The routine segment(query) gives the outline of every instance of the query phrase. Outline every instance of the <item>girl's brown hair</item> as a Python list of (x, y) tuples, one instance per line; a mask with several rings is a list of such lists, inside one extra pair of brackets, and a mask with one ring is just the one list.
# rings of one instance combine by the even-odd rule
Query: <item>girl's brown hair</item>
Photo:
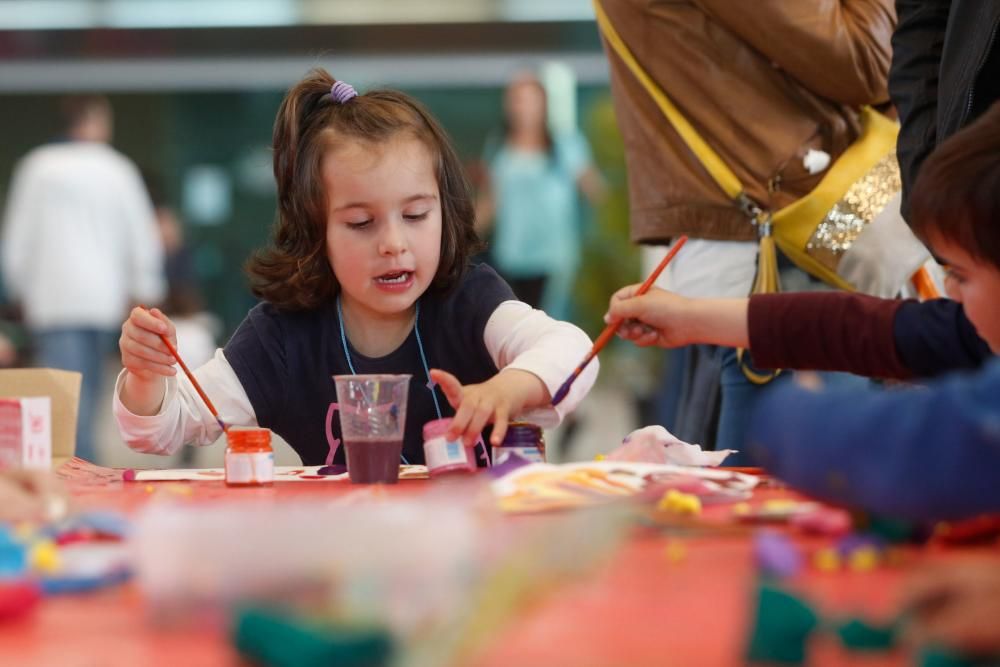
[(371, 91), (340, 104), (329, 95), (336, 80), (323, 69), (314, 69), (287, 93), (279, 109), (273, 131), (273, 168), (278, 190), (277, 219), (270, 244), (251, 258), (246, 268), (254, 295), (286, 310), (312, 309), (330, 301), (340, 289), (326, 254), (327, 199), (320, 172), (322, 157), (332, 148), (348, 140), (379, 144), (406, 133), (424, 143), (434, 158), (442, 212), (442, 234), (439, 266), (430, 289), (445, 291), (457, 283), (472, 256), (481, 246), (474, 229), (474, 209), (470, 190), (458, 158), (443, 129), (420, 103), (402, 92), (386, 90)]
[(912, 227), (915, 233), (925, 241), (929, 235), (945, 239), (959, 246), (971, 256), (1000, 268), (1000, 102), (997, 102), (976, 121), (947, 139), (932, 152), (921, 167), (910, 198)]

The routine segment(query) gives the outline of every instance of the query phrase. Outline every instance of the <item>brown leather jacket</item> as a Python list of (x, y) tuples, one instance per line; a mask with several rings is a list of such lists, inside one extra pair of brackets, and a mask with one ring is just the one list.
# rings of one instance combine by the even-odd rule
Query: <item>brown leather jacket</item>
[[(887, 101), (887, 75), (891, 57), (890, 38), (896, 21), (892, 0), (600, 0), (607, 15), (640, 64), (738, 177), (752, 198), (775, 211), (811, 191), (823, 174), (810, 175), (801, 162), (808, 148), (824, 150), (835, 159), (859, 134), (857, 106)], [(629, 178), (632, 238), (636, 242), (661, 243), (683, 232), (695, 238), (722, 240), (754, 240), (754, 228), (709, 175), (621, 60), (607, 44), (616, 114), (624, 140)]]

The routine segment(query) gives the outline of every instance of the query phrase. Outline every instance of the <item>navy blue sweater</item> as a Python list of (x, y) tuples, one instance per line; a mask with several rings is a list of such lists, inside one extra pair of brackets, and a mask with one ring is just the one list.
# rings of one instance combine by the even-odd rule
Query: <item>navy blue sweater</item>
[[(305, 465), (324, 464), (329, 448), (324, 428), (329, 404), (337, 399), (332, 375), (351, 373), (344, 352), (335, 302), (315, 310), (291, 312), (263, 303), (253, 308), (223, 350), (248, 395), (259, 424), (281, 435), (299, 455)], [(440, 368), (453, 374), (464, 384), (481, 383), (499, 372), (484, 343), (486, 323), (500, 302), (516, 299), (509, 287), (489, 266), (482, 264), (470, 268), (454, 291), (444, 294), (429, 291), (422, 296), (419, 326), (429, 368)], [(423, 463), (422, 424), (437, 417), (414, 331), (398, 349), (381, 358), (364, 357), (347, 343), (357, 373), (411, 373), (403, 452), (409, 463)], [(443, 416), (453, 416), (453, 411), (439, 388), (435, 389)], [(340, 439), (340, 421), (335, 415), (332, 421), (333, 436)], [(339, 448), (336, 461), (343, 463), (344, 449)]]

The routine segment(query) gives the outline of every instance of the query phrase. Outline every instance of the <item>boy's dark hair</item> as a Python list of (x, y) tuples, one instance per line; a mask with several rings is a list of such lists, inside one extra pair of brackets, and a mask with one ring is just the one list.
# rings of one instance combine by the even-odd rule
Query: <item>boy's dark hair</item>
[(330, 301), (340, 290), (326, 253), (327, 200), (320, 173), (322, 157), (332, 148), (348, 141), (381, 144), (405, 133), (423, 142), (433, 155), (442, 211), (442, 231), (440, 263), (430, 289), (446, 290), (455, 285), (480, 244), (474, 228), (474, 209), (471, 193), (460, 162), (442, 128), (419, 102), (402, 92), (384, 90), (372, 91), (339, 104), (329, 96), (335, 80), (323, 69), (314, 69), (287, 93), (279, 109), (273, 130), (273, 168), (278, 190), (277, 219), (270, 244), (251, 258), (246, 268), (255, 295), (285, 310), (312, 309)]
[(923, 239), (936, 236), (954, 243), (974, 257), (1000, 268), (1000, 101), (985, 112), (981, 117), (940, 144), (928, 157), (921, 167), (911, 195), (911, 225), (915, 233)]

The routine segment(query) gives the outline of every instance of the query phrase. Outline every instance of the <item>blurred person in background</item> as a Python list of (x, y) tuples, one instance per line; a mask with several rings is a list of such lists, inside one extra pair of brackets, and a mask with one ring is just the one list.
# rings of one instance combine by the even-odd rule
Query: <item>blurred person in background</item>
[(477, 202), (477, 229), (484, 237), (492, 230), (490, 250), (495, 268), (508, 282), (519, 299), (557, 319), (569, 319), (573, 285), (581, 254), (581, 227), (578, 196), (581, 192), (592, 205), (603, 197), (605, 184), (593, 165), (587, 140), (577, 131), (555, 134), (550, 130), (546, 90), (535, 75), (527, 72), (515, 75), (504, 92), (504, 120), (501, 136), (487, 140), (484, 158), (489, 174), (483, 181)]
[[(860, 136), (860, 106), (886, 103), (891, 34), (896, 23), (892, 0), (840, 0), (836, 2), (693, 0), (652, 4), (639, 0), (602, 0), (601, 6), (637, 61), (740, 180), (750, 197), (764, 207), (776, 211), (808, 194), (824, 176), (827, 168)], [(696, 297), (746, 297), (757, 273), (757, 228), (720, 187), (658, 108), (649, 93), (608, 45), (613, 98), (627, 154), (632, 239), (639, 243), (662, 247), (684, 233), (692, 239), (665, 272), (665, 286), (682, 295)], [(744, 377), (734, 348), (686, 347), (686, 358), (673, 360), (664, 381), (660, 421), (686, 441), (739, 450), (753, 404), (762, 389)], [(818, 281), (790, 265), (782, 269), (782, 287), (801, 290), (823, 287)], [(909, 238), (899, 240), (899, 253), (917, 254), (913, 270), (928, 256), (896, 214), (895, 227)]]
[(2, 235), (2, 271), (8, 296), (21, 305), (25, 322), (34, 339), (36, 365), (83, 373), (77, 429), (76, 455), (94, 462), (96, 455), (93, 426), (105, 358), (114, 349), (118, 325), (134, 303), (156, 304), (164, 297), (163, 251), (152, 207), (138, 169), (129, 159), (110, 146), (114, 118), (109, 101), (102, 96), (87, 95), (65, 98), (61, 106), (65, 127), (64, 139), (33, 149), (16, 166), (9, 191)]

